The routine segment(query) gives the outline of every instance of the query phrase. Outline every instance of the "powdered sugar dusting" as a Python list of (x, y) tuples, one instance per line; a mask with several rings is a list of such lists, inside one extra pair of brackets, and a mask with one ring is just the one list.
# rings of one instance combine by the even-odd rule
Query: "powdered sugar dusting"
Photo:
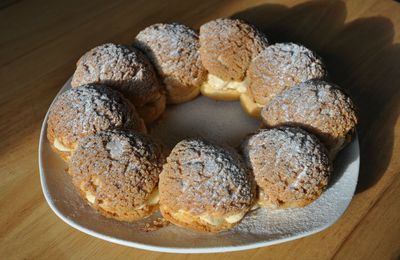
[[(71, 158), (69, 166), (69, 172), (75, 185), (79, 187), (83, 182), (92, 193), (104, 199), (109, 198), (108, 203), (122, 210), (132, 210), (133, 207), (141, 206), (156, 186), (158, 182), (158, 176), (161, 170), (164, 159), (159, 145), (146, 136), (133, 131), (123, 130), (114, 130), (110, 131), (103, 131), (80, 140), (77, 148)], [(102, 185), (94, 189), (90, 184), (93, 177), (98, 178), (102, 180)]]
[(251, 25), (243, 21), (236, 19), (217, 19), (204, 24), (200, 28), (200, 57), (205, 68), (212, 74), (226, 81), (241, 81), (245, 78), (247, 70), (252, 59), (262, 50), (268, 45), (267, 37)]
[(199, 42), (197, 34), (190, 28), (181, 24), (174, 23), (170, 24), (155, 24), (148, 27), (143, 30), (137, 35), (133, 44), (145, 53), (150, 59), (163, 79), (165, 83), (171, 86), (183, 87), (188, 86), (200, 86), (205, 79), (207, 73), (200, 61), (199, 52)]
[(161, 174), (159, 187), (160, 193), (160, 203), (173, 209), (182, 209), (197, 215), (210, 212), (222, 214), (242, 212), (250, 208), (253, 201), (255, 188), (248, 171), (238, 154), (230, 148), (226, 147), (222, 147), (201, 139), (186, 139), (176, 145), (169, 156)]
[(106, 148), (110, 153), (110, 157), (115, 160), (121, 157), (125, 149), (126, 150), (128, 149), (125, 147), (129, 146), (129, 143), (125, 140), (112, 140), (108, 142), (107, 141)]
[(299, 126), (306, 129), (319, 137), (329, 149), (335, 146), (339, 139), (344, 137), (354, 128), (357, 123), (357, 119), (355, 107), (352, 101), (338, 86), (324, 81), (316, 80), (309, 80), (284, 91), (271, 100), (269, 104), (263, 108), (261, 115), (265, 124), (270, 127), (282, 125), (290, 125)]
[(248, 73), (250, 80), (250, 95), (260, 104), (266, 104), (272, 98), (284, 90), (304, 81), (312, 79), (322, 79), (326, 77), (327, 73), (326, 69), (321, 59), (312, 51), (301, 45), (293, 43), (277, 43), (266, 48), (255, 58), (251, 62)]
[(291, 185), (290, 183), (290, 187), (292, 187), (296, 189), (297, 189), (302, 179), (306, 178), (308, 170), (309, 167), (306, 165), (305, 164), (303, 170), (299, 173), (295, 180)]
[(51, 107), (48, 124), (49, 124), (48, 135), (51, 141), (53, 137), (63, 140), (64, 144), (69, 145), (76, 143), (79, 139), (88, 135), (96, 133), (100, 131), (118, 128), (124, 128), (133, 129), (141, 131), (144, 130), (142, 121), (137, 114), (134, 106), (118, 92), (111, 89), (105, 86), (99, 85), (83, 85), (83, 86), (69, 90), (60, 95)]
[(317, 198), (326, 187), (332, 170), (330, 162), (325, 148), (316, 137), (299, 128), (295, 128), (285, 127), (286, 128), (265, 129), (248, 138), (243, 146), (243, 153), (248, 164), (252, 169), (257, 183), (265, 195), (260, 198), (260, 202), (279, 207), (286, 203), (290, 204), (294, 202), (300, 204), (311, 201)]
[(73, 87), (77, 87), (86, 84), (96, 83), (101, 84), (105, 84), (123, 92), (125, 96), (133, 102), (135, 106), (142, 106), (147, 103), (153, 101), (162, 88), (158, 81), (156, 74), (152, 66), (145, 56), (139, 51), (134, 48), (118, 44), (108, 43), (95, 47), (83, 55), (77, 63), (77, 67), (71, 83)]

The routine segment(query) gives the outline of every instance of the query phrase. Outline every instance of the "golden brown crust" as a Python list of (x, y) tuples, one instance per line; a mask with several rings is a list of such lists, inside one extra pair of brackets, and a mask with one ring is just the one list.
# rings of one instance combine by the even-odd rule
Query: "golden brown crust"
[(249, 67), (248, 74), (250, 80), (250, 84), (248, 88), (249, 95), (258, 104), (264, 105), (270, 101), (273, 97), (286, 89), (305, 81), (313, 79), (322, 79), (326, 77), (327, 72), (321, 59), (312, 51), (301, 45), (290, 43), (277, 43), (266, 48), (253, 59)]
[(157, 190), (158, 179), (165, 159), (164, 158), (161, 147), (146, 136), (135, 132), (124, 130), (114, 130), (101, 132), (87, 137), (80, 140), (77, 148), (70, 159), (69, 172), (72, 177), (73, 183), (80, 192), (83, 198), (89, 201), (89, 204), (105, 216), (126, 221), (133, 221), (147, 216), (157, 209), (156, 203), (152, 203), (148, 202), (153, 192)]
[(299, 126), (316, 135), (327, 147), (329, 151), (335, 148), (343, 140), (347, 141), (342, 147), (350, 141), (349, 133), (353, 133), (357, 122), (355, 107), (351, 99), (337, 86), (323, 81), (315, 80), (311, 80), (295, 86), (283, 92), (275, 97), (268, 105), (264, 107), (261, 113), (264, 124), (268, 127), (274, 127), (284, 125), (295, 126)]
[(200, 57), (203, 65), (208, 72), (226, 81), (241, 81), (245, 78), (247, 70), (251, 60), (263, 49), (268, 45), (266, 37), (254, 27), (240, 20), (234, 19), (228, 19), (224, 18), (211, 21), (205, 24), (200, 27)]
[(264, 129), (251, 136), (243, 143), (242, 150), (248, 164), (252, 170), (260, 190), (260, 204), (266, 207), (284, 208), (285, 207), (301, 207), (306, 205), (318, 198), (328, 184), (329, 177), (332, 171), (332, 167), (325, 148), (316, 137), (299, 128), (293, 128), (285, 127), (266, 130)]
[(166, 87), (168, 94), (167, 99), (168, 97), (167, 103), (172, 104), (176, 104), (183, 103), (189, 101), (193, 99), (199, 95), (200, 91), (199, 87), (181, 88), (171, 87), (171, 86), (167, 84)]
[(104, 130), (119, 128), (133, 129), (139, 131), (145, 132), (146, 129), (142, 119), (138, 115), (133, 105), (118, 92), (102, 85), (84, 85), (84, 86), (67, 90), (59, 96), (51, 107), (48, 119), (47, 132), (47, 136), (52, 146), (61, 156), (65, 160), (69, 155), (71, 151), (61, 151), (53, 146), (56, 140), (63, 146), (71, 150), (75, 149), (79, 139), (91, 134)]
[(158, 99), (141, 107), (138, 107), (137, 110), (139, 114), (143, 119), (146, 124), (148, 124), (153, 122), (159, 118), (165, 110), (166, 106), (166, 97), (165, 95), (161, 95)]
[(200, 61), (199, 52), (199, 44), (198, 35), (190, 28), (184, 25), (175, 23), (169, 24), (163, 24), (159, 23), (150, 26), (141, 31), (136, 37), (133, 45), (145, 53), (153, 63), (157, 71), (163, 80), (166, 86), (168, 103), (181, 103), (193, 99), (196, 95), (188, 95), (188, 93), (193, 93), (197, 90), (197, 95), (200, 86), (206, 78), (207, 72)]
[(251, 116), (257, 119), (261, 119), (261, 115), (262, 106), (255, 102), (254, 101), (249, 95), (248, 93), (245, 93), (240, 95), (240, 103), (244, 111)]
[(117, 44), (108, 43), (96, 47), (87, 52), (78, 60), (76, 69), (71, 82), (72, 87), (77, 87), (86, 84), (105, 84), (123, 93), (125, 97), (129, 99), (136, 107), (140, 107), (159, 99), (161, 95), (165, 95), (163, 86), (159, 81), (155, 72), (150, 62), (145, 55), (135, 48)]

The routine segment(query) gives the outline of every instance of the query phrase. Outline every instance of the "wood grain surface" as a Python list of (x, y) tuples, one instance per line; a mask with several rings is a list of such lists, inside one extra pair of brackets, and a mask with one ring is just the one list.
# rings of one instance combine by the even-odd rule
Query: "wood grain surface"
[[(98, 0), (94, 1), (2, 0), (0, 4), (0, 221), (0, 259), (122, 259), (126, 258), (157, 259), (265, 259), (398, 259), (400, 255), (400, 130), (398, 119), (400, 108), (400, 2), (380, 0), (328, 1), (305, 2), (301, 1), (261, 1), (257, 0), (235, 1), (218, 0), (200, 1), (160, 1)], [(203, 23), (211, 19), (231, 16), (246, 19), (258, 26), (274, 41), (297, 41), (314, 49), (326, 60), (331, 79), (348, 90), (359, 107), (360, 123), (358, 130), (361, 144), (361, 170), (356, 194), (349, 208), (338, 222), (328, 229), (315, 235), (279, 245), (239, 252), (208, 255), (179, 255), (151, 252), (120, 246), (91, 237), (66, 225), (50, 210), (43, 197), (39, 180), (37, 153), (40, 126), (49, 105), (63, 83), (72, 75), (76, 60), (86, 51), (96, 45), (107, 42), (130, 43), (137, 32), (144, 27), (156, 22), (181, 22), (197, 28)]]

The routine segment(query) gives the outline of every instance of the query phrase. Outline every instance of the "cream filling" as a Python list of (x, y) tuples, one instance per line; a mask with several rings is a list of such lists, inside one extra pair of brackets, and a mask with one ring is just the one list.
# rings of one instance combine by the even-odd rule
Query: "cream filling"
[(58, 150), (64, 152), (70, 152), (74, 150), (65, 146), (56, 138), (54, 138), (53, 146)]
[(155, 188), (148, 198), (146, 202), (143, 204), (135, 208), (136, 209), (141, 209), (145, 207), (146, 206), (150, 206), (158, 204), (159, 200), (159, 192), (158, 188)]
[(195, 216), (188, 212), (183, 210), (179, 210), (178, 212), (172, 213), (173, 216), (178, 219), (187, 217), (192, 218), (197, 218), (214, 226), (218, 226), (224, 223), (225, 222), (230, 223), (230, 224), (238, 222), (243, 218), (246, 213), (244, 212), (239, 213), (232, 215), (224, 217), (216, 217), (209, 214), (204, 214), (199, 216)]
[(248, 93), (245, 93), (240, 95), (240, 102), (245, 111), (249, 114), (255, 117), (259, 118), (260, 116), (261, 111), (264, 106), (258, 103), (257, 103), (250, 97)]
[(93, 193), (89, 191), (85, 191), (86, 198), (89, 202), (93, 204), (94, 202), (95, 204), (96, 197)]
[(244, 217), (245, 213), (246, 212), (240, 212), (242, 213), (233, 214), (235, 215), (228, 216), (224, 218), (226, 222), (230, 223), (234, 223), (238, 222)]
[(216, 76), (209, 73), (207, 79), (203, 84), (207, 85), (212, 88), (219, 90), (235, 90), (239, 92), (240, 93), (245, 93), (247, 90), (248, 83), (248, 79), (246, 78), (242, 81), (241, 82), (237, 81), (226, 81)]

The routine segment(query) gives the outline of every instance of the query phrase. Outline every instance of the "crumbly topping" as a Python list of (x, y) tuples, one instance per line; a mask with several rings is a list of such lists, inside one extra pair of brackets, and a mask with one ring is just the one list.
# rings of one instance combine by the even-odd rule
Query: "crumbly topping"
[(108, 43), (95, 47), (83, 55), (77, 62), (77, 67), (72, 79), (71, 85), (75, 87), (86, 84), (95, 83), (99, 83), (108, 85), (123, 93), (136, 106), (142, 106), (147, 103), (156, 100), (162, 92), (162, 87), (158, 81), (157, 76), (151, 64), (145, 56), (139, 51), (134, 48), (118, 44)]
[(159, 23), (150, 26), (139, 32), (133, 44), (134, 46), (143, 51), (152, 62), (165, 83), (170, 87), (186, 88), (189, 87), (199, 87), (206, 78), (207, 73), (201, 62), (199, 55), (199, 43), (198, 36), (194, 30), (184, 25), (175, 23), (169, 24), (163, 24)]
[(249, 137), (243, 144), (242, 148), (246, 161), (253, 171), (256, 181), (262, 192), (261, 200), (267, 201), (271, 204), (277, 205), (294, 201), (308, 200), (312, 200), (318, 197), (322, 191), (326, 188), (332, 169), (325, 147), (320, 143), (316, 137), (299, 128), (289, 128), (285, 127), (268, 130), (264, 129)]
[(113, 130), (101, 132), (87, 137), (80, 140), (77, 148), (71, 158), (69, 172), (72, 176), (74, 184), (79, 188), (84, 189), (95, 195), (96, 199), (95, 203), (100, 204), (106, 202), (108, 208), (113, 208), (117, 212), (126, 213), (136, 209), (144, 204), (158, 184), (159, 174), (161, 172), (164, 161), (164, 157), (161, 151), (161, 147), (146, 136), (133, 131), (121, 130)]
[(70, 147), (74, 146), (80, 138), (105, 130), (120, 128), (133, 129), (141, 131), (145, 131), (144, 124), (137, 114), (133, 105), (118, 92), (101, 85), (84, 85), (84, 86), (70, 89), (60, 95), (51, 107), (48, 122), (48, 137), (52, 144), (55, 138), (61, 141), (63, 145)]
[(262, 33), (252, 26), (240, 20), (234, 19), (217, 19), (204, 24), (200, 28), (200, 57), (205, 68), (212, 74), (226, 81), (232, 80), (237, 81), (241, 81), (245, 78), (246, 72), (251, 61), (261, 50), (265, 49), (268, 44), (266, 37)]
[(250, 94), (257, 103), (265, 105), (269, 99), (284, 90), (297, 84), (312, 79), (321, 79), (326, 77), (327, 71), (321, 59), (312, 51), (301, 45), (293, 43), (278, 43), (265, 48), (251, 63), (248, 71), (251, 82), (249, 88)]
[(273, 127), (283, 125), (299, 126), (315, 134), (326, 144), (329, 149), (337, 143), (338, 139), (345, 137), (350, 131), (354, 129), (357, 123), (357, 119), (354, 105), (352, 101), (339, 87), (327, 82), (316, 80), (311, 80), (293, 87), (276, 96), (268, 105), (263, 108), (261, 115), (265, 124), (269, 127)]
[(241, 212), (250, 208), (254, 195), (254, 186), (249, 173), (241, 159), (235, 152), (213, 144), (201, 139), (186, 139), (177, 144), (170, 154), (160, 176), (160, 204), (168, 207), (176, 211), (181, 210), (187, 211), (194, 215), (198, 215), (205, 213), (223, 214)]

